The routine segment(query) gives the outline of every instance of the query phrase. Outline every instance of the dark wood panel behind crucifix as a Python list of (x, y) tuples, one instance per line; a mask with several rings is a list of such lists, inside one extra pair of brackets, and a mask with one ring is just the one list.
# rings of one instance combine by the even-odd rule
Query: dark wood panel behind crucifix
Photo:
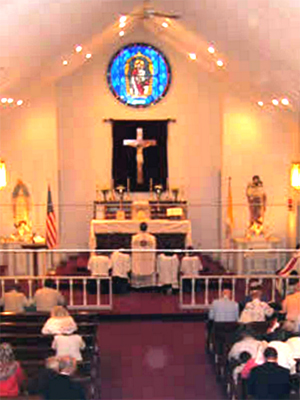
[(153, 185), (160, 184), (165, 188), (168, 176), (167, 149), (167, 134), (168, 120), (149, 121), (141, 120), (137, 121), (119, 120), (113, 122), (113, 174), (114, 186), (122, 185), (126, 187), (129, 178), (131, 191), (140, 192), (145, 192), (149, 191), (151, 180)]

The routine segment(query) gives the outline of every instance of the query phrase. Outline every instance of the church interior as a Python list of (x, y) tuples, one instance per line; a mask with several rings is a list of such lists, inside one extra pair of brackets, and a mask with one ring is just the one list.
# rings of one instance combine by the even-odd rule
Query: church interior
[[(231, 385), (222, 374), (222, 366), (206, 341), (206, 323), (212, 302), (221, 297), (224, 283), (230, 283), (233, 299), (240, 302), (249, 292), (251, 279), (258, 279), (271, 303), (280, 302), (288, 293), (288, 273), (300, 274), (300, 259), (295, 249), (300, 239), (300, 8), (298, 0), (66, 0), (4, 0), (0, 6), (0, 296), (18, 283), (29, 300), (34, 299), (34, 293), (50, 277), (67, 300), (66, 304), (78, 324), (97, 324), (93, 339), (101, 351), (95, 368), (102, 389), (90, 392), (89, 399), (221, 399), (239, 395), (223, 388)], [(7, 324), (26, 325), (26, 313), (9, 319), (4, 305), (0, 325), (0, 342), (18, 343), (12, 331), (5, 331)], [(32, 304), (26, 309), (29, 323), (39, 327), (45, 316), (37, 311)], [(197, 381), (204, 374), (208, 382)]]

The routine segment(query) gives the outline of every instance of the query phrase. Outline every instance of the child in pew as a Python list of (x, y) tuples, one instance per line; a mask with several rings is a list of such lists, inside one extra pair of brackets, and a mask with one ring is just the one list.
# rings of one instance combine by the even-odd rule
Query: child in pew
[(25, 380), (25, 375), (19, 363), (15, 359), (13, 351), (9, 343), (2, 343), (0, 346), (0, 398), (9, 397), (15, 397), (19, 395), (22, 384)]
[(62, 306), (55, 306), (51, 311), (51, 317), (47, 320), (42, 329), (42, 334), (47, 335), (72, 334), (77, 330), (77, 326), (73, 318), (69, 313), (67, 309)]
[(250, 353), (246, 351), (245, 351), (240, 354), (239, 361), (239, 365), (235, 367), (233, 373), (233, 378), (236, 385), (238, 381), (238, 375), (240, 374), (242, 379), (247, 379), (249, 376), (251, 371), (254, 367), (258, 365), (256, 359), (252, 358)]

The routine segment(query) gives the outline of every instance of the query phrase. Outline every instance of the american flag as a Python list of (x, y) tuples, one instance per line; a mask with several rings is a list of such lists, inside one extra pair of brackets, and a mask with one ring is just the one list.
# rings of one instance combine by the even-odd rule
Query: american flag
[(46, 243), (48, 248), (51, 249), (55, 247), (56, 247), (58, 239), (57, 236), (56, 219), (54, 210), (53, 205), (51, 193), (50, 186), (48, 186), (47, 204), (47, 208), (46, 229)]

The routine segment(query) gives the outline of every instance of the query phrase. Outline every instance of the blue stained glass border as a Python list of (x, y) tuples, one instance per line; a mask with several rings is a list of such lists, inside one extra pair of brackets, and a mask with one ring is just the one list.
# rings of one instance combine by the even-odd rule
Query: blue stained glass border
[[(112, 57), (107, 70), (107, 78), (108, 84), (113, 95), (122, 103), (134, 107), (147, 107), (158, 102), (167, 94), (171, 81), (171, 69), (168, 61), (161, 51), (151, 45), (143, 43), (133, 43), (123, 47), (116, 53)], [(125, 72), (132, 58), (136, 59), (140, 58), (146, 61), (148, 67), (149, 93), (141, 95), (142, 96), (131, 94), (129, 87), (129, 79)]]

